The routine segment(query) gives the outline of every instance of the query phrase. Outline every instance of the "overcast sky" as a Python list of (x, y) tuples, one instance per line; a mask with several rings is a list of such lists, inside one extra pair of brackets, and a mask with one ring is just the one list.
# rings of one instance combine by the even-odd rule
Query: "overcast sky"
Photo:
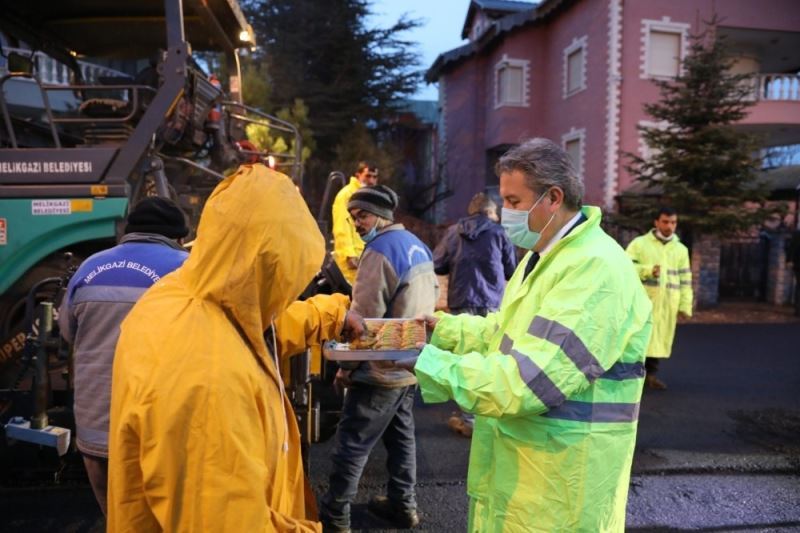
[[(373, 0), (371, 3), (374, 14), (374, 26), (389, 27), (397, 21), (403, 13), (408, 13), (412, 19), (422, 19), (422, 25), (405, 36), (410, 40), (419, 42), (418, 50), (422, 59), (422, 68), (427, 71), (440, 53), (453, 49), (464, 43), (460, 37), (470, 0)], [(418, 92), (412, 97), (416, 99), (437, 100), (437, 90), (435, 85), (428, 85), (423, 82)]]

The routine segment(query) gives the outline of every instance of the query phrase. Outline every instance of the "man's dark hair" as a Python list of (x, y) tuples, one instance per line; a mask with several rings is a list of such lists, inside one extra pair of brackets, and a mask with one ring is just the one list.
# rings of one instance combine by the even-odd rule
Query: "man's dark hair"
[(499, 159), (495, 166), (495, 171), (498, 176), (505, 172), (521, 171), (524, 175), (526, 186), (540, 195), (555, 185), (564, 192), (564, 204), (571, 209), (577, 209), (581, 208), (584, 189), (584, 185), (577, 173), (569, 157), (563, 149), (548, 139), (542, 138), (532, 138), (509, 150)]
[(677, 215), (677, 211), (673, 208), (668, 206), (661, 206), (656, 213), (655, 220), (658, 220), (663, 214), (669, 217)]
[(363, 170), (367, 169), (369, 170), (373, 170), (374, 168), (369, 162), (365, 161), (359, 161), (357, 165), (357, 168), (356, 173), (359, 174), (363, 172)]

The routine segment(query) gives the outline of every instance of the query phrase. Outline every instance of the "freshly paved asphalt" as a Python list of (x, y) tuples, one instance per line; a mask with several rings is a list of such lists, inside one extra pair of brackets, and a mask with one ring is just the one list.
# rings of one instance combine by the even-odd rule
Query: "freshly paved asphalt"
[[(776, 325), (680, 325), (672, 358), (662, 364), (661, 376), (670, 387), (665, 391), (644, 391), (628, 507), (628, 530), (633, 532), (712, 531), (800, 531), (800, 323)], [(436, 532), (465, 531), (468, 502), (464, 491), (470, 441), (452, 434), (445, 426), (454, 404), (420, 405), (416, 409), (418, 452), (418, 499), (423, 522), (418, 530)], [(79, 532), (103, 530), (89, 487), (82, 484), (47, 490), (0, 490), (0, 531), (56, 531)], [(395, 531), (366, 511), (368, 498), (385, 490), (385, 453), (379, 445), (367, 465), (353, 511), (354, 530)], [(312, 448), (310, 473), (313, 486), (320, 492), (327, 486), (331, 441)]]

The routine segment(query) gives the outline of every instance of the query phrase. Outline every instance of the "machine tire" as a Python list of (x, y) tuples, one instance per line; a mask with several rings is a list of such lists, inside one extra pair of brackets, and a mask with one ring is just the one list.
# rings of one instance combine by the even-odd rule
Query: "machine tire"
[[(20, 369), (20, 361), (22, 352), (16, 348), (21, 340), (17, 337), (24, 327), (25, 317), (25, 301), (29, 291), (37, 282), (47, 277), (62, 276), (65, 271), (65, 261), (58, 253), (47, 257), (27, 272), (0, 297), (0, 388), (7, 388), (11, 387)], [(45, 287), (36, 297), (37, 302), (53, 296), (52, 287)]]

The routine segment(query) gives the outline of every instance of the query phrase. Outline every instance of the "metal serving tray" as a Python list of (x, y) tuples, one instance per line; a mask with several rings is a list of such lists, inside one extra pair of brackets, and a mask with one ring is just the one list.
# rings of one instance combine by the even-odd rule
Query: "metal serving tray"
[[(420, 349), (351, 349), (349, 343), (341, 343), (334, 341), (328, 341), (323, 346), (323, 355), (326, 359), (334, 361), (394, 361), (416, 357), (420, 354)], [(414, 319), (403, 318), (405, 319), (364, 319), (368, 326), (372, 329), (372, 325), (376, 323), (395, 322), (407, 322), (414, 321)], [(427, 334), (424, 322), (421, 326)]]
[(420, 354), (420, 349), (402, 350), (352, 350), (347, 343), (340, 343), (333, 341), (329, 341), (323, 345), (323, 354), (326, 359), (334, 361), (394, 361), (416, 357)]

